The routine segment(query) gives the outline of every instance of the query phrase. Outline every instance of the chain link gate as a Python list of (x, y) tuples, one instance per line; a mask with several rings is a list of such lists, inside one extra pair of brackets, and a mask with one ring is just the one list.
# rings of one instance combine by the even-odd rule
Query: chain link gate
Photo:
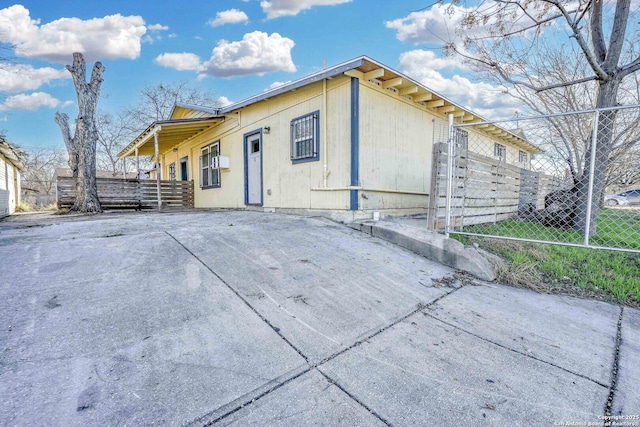
[(640, 105), (530, 117), (494, 122), (454, 123), (454, 117), (450, 115), (448, 143), (434, 147), (435, 192), (433, 226), (444, 229), (445, 234), (463, 234), (533, 242), (634, 252), (640, 253)]

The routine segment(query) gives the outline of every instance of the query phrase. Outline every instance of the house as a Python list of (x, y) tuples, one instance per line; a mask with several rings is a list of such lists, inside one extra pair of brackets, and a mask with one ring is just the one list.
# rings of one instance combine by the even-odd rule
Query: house
[[(482, 118), (412, 79), (366, 56), (362, 56), (291, 82), (222, 108), (176, 104), (169, 120), (155, 122), (119, 153), (119, 157), (150, 155), (160, 163), (161, 180), (194, 180), (195, 207), (258, 209), (268, 211), (311, 212), (345, 221), (369, 217), (376, 211), (384, 215), (407, 215), (427, 212), (433, 180), (433, 145), (447, 140), (449, 114), (459, 123), (483, 122)], [(523, 153), (532, 154), (541, 151), (521, 137), (492, 124), (479, 129), (469, 129), (499, 151), (498, 155), (510, 162), (521, 163)]]
[(19, 152), (0, 135), (0, 218), (13, 214), (15, 211), (20, 199), (20, 174), (25, 171), (25, 166)]

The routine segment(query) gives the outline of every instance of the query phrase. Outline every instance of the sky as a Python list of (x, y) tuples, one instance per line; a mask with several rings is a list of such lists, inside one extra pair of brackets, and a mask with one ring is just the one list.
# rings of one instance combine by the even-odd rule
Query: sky
[(136, 103), (136, 97), (146, 85), (184, 81), (215, 93), (222, 105), (239, 101), (282, 83), (298, 79), (321, 69), (324, 63), (329, 67), (362, 55), (366, 55), (422, 83), (444, 96), (489, 118), (513, 117), (519, 103), (501, 93), (501, 89), (479, 80), (458, 58), (443, 57), (441, 44), (459, 23), (459, 15), (449, 15), (442, 9), (424, 0), (401, 0), (382, 2), (371, 0), (187, 0), (177, 1), (137, 0), (68, 0), (62, 1), (32, 0), (16, 3), (0, 0), (0, 43), (14, 47), (0, 52), (0, 56), (12, 58), (0, 64), (0, 128), (11, 142), (26, 148), (51, 146), (64, 147), (60, 131), (54, 121), (55, 111), (66, 112), (73, 121), (78, 112), (74, 86), (65, 65), (72, 63), (72, 52), (81, 51), (87, 61), (89, 74), (94, 61), (100, 60), (106, 68), (98, 109), (106, 112), (117, 113)]

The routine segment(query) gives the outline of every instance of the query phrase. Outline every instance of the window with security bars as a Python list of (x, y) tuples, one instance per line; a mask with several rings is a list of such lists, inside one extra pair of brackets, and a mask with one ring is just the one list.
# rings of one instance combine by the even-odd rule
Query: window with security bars
[(202, 148), (200, 157), (201, 177), (200, 188), (215, 188), (221, 186), (219, 163), (217, 159), (220, 154), (220, 142), (218, 141), (203, 148)]
[(291, 121), (291, 159), (293, 163), (298, 163), (302, 162), (319, 160), (319, 111), (317, 111), (306, 115), (296, 118)]
[(506, 146), (498, 143), (494, 143), (494, 156), (501, 160), (501, 161), (505, 161), (506, 159)]
[(175, 162), (169, 165), (169, 170), (168, 168), (169, 175), (169, 179), (172, 180), (176, 181), (176, 166)]

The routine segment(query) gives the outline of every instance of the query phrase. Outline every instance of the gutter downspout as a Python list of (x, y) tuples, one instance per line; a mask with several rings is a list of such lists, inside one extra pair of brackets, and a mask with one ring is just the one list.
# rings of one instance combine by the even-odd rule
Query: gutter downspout
[(328, 178), (329, 174), (328, 167), (328, 145), (327, 130), (328, 126), (327, 123), (328, 119), (327, 114), (327, 79), (323, 79), (323, 95), (322, 116), (323, 120), (322, 133), (323, 159), (324, 159), (323, 170), (323, 187), (327, 189), (328, 183)]
[(161, 129), (161, 127), (157, 127), (154, 131), (154, 144), (156, 163), (156, 171), (157, 193), (157, 202), (159, 212), (162, 208), (161, 189), (161, 171), (159, 154), (159, 150), (158, 133)]

